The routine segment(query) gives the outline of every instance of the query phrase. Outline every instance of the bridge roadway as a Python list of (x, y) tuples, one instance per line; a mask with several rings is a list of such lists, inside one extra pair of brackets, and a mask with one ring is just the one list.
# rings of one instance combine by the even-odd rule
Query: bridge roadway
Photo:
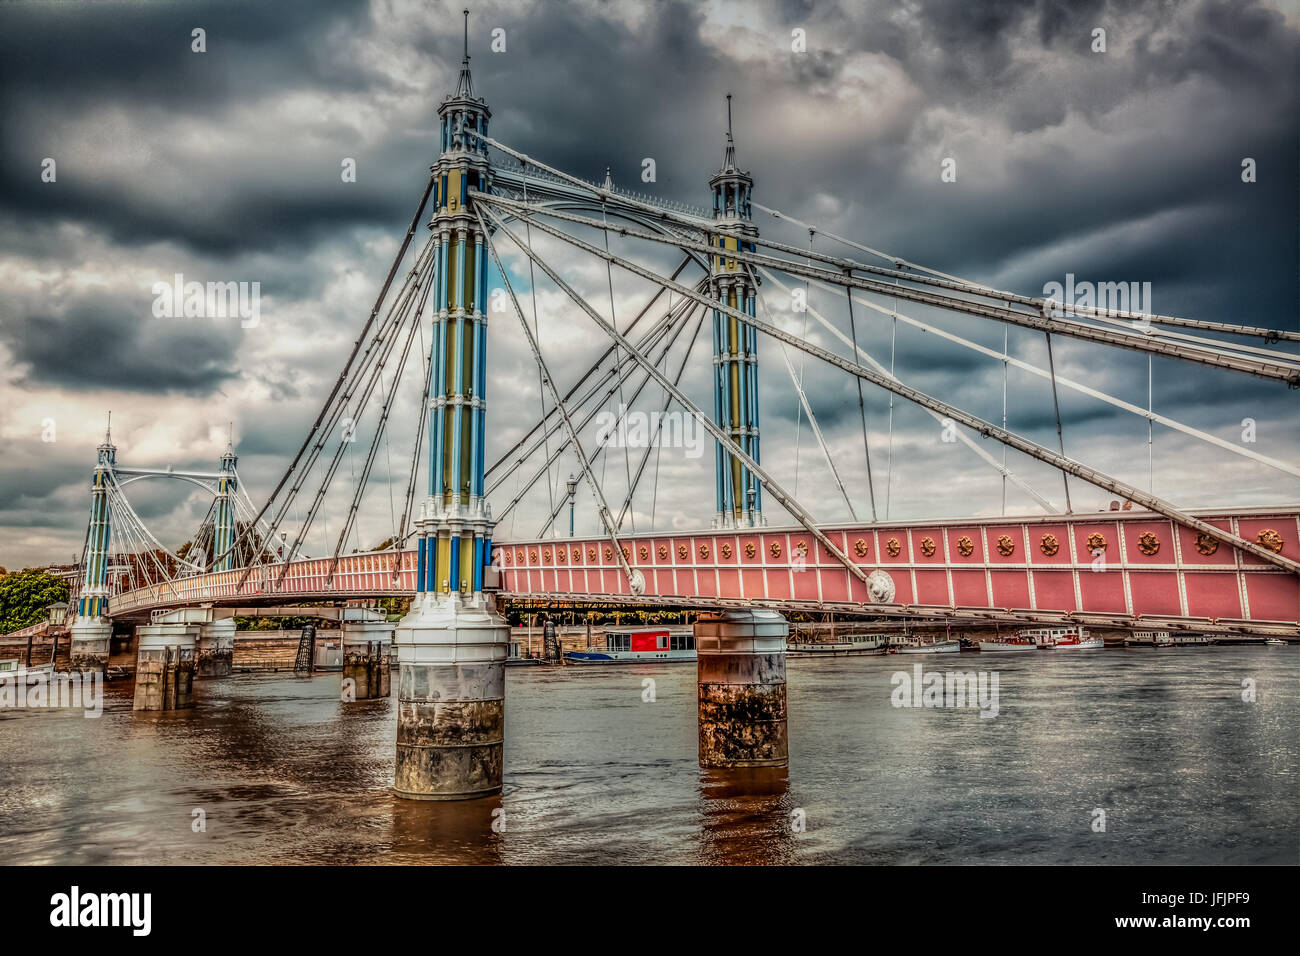
[[(1101, 626), (1170, 626), (1225, 633), (1245, 631), (1300, 637), (1300, 577), (1219, 543), (1205, 540), (1158, 515), (1142, 512), (1104, 512), (1095, 514), (823, 526), (829, 537), (865, 571), (882, 568), (893, 581), (893, 601), (874, 602), (865, 587), (801, 527), (631, 535), (622, 540), (629, 563), (645, 575), (645, 593), (634, 596), (606, 537), (494, 543), (497, 593), (502, 597), (600, 604), (650, 604), (704, 609), (742, 606), (1013, 622), (1070, 620)], [(332, 582), (326, 580), (328, 558), (293, 561), (280, 589), (273, 588), (280, 566), (255, 570), (239, 588), (240, 570), (198, 575), (123, 593), (110, 599), (110, 617), (139, 617), (153, 610), (202, 604), (241, 605), (408, 595), (415, 591), (415, 550), (351, 554), (341, 557)], [(1198, 516), (1248, 539), (1280, 542), (1280, 554), (1300, 559), (1300, 509), (1198, 512)]]

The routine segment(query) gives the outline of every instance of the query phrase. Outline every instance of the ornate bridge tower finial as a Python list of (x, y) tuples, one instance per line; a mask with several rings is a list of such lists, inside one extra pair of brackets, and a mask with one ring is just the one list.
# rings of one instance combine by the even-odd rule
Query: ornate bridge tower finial
[[(760, 460), (758, 391), (757, 386), (757, 332), (753, 327), (715, 309), (714, 316), (715, 420), (756, 461)], [(759, 234), (752, 221), (752, 176), (738, 167), (732, 126), (731, 97), (728, 93), (726, 143), (722, 168), (710, 179), (714, 219), (720, 230), (711, 243), (723, 250), (754, 251), (754, 244), (746, 238)], [(762, 525), (762, 489), (756, 475), (718, 443), (715, 450), (716, 527), (753, 527)], [(715, 298), (751, 316), (756, 316), (756, 278), (735, 259), (724, 254), (711, 256), (710, 292)]]

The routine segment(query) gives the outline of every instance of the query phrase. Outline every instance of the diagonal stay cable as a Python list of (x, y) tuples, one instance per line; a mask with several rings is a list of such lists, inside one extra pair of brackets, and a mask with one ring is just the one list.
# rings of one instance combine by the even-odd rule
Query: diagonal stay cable
[[(410, 301), (413, 282), (426, 261), (433, 259), (434, 239), (432, 235), (417, 257), (416, 263), (406, 277), (400, 290), (376, 328), (372, 320), (368, 321), (356, 341), (346, 366), (303, 446), (273, 492), (257, 515), (258, 522), (277, 499), (285, 483), (292, 476), (294, 480), (270, 522), (268, 539), (273, 539), (285, 517), (296, 502), (297, 495), (334, 430), (360, 380), (370, 366), (375, 348), (391, 328), (394, 313)], [(237, 588), (242, 588), (250, 573), (247, 567), (237, 583)], [(385, 297), (391, 282), (391, 274), (382, 292)], [(382, 304), (382, 299), (376, 303), (376, 313)], [(301, 458), (305, 449), (307, 453), (306, 461)], [(285, 554), (297, 554), (296, 549)]]
[[(584, 407), (594, 398), (599, 396), (596, 408), (588, 412), (578, 427), (580, 431), (618, 389), (607, 384), (625, 368), (636, 364), (630, 358), (621, 357), (621, 364), (612, 368), (572, 405), (565, 397), (566, 407), (575, 412)], [(657, 321), (638, 342), (643, 349), (652, 348), (670, 332), (680, 317), (680, 309), (674, 309)], [(540, 440), (525, 452), (501, 475), (487, 489), (487, 495), (501, 485), (541, 447)], [(516, 495), (509, 506), (498, 515), (498, 521), (529, 492), (540, 476), (536, 472), (521, 488), (516, 487)], [(549, 452), (548, 459), (552, 464), (568, 446), (564, 443)], [(546, 428), (547, 436), (562, 429), (562, 425), (558, 420)], [(556, 511), (561, 510), (565, 502), (562, 498), (559, 506), (551, 505)], [(598, 455), (593, 454), (593, 463)], [(702, 287), (704, 280), (696, 287)]]
[[(1300, 385), (1300, 367), (1290, 364), (1294, 356), (1278, 357), (1278, 361), (1267, 361), (1238, 353), (1226, 353), (1218, 348), (1155, 339), (1149, 334), (1099, 326), (1053, 316), (1046, 304), (1040, 313), (1032, 313), (854, 276), (848, 273), (808, 266), (787, 259), (736, 249), (729, 253), (739, 261), (780, 270), (792, 276), (820, 279), (833, 285), (893, 296), (951, 311), (1015, 324), (1040, 331), (1046, 330), (1084, 340), (1151, 354), (1156, 354), (1288, 383), (1293, 386)], [(527, 212), (599, 229), (599, 221), (546, 207), (528, 206), (508, 199), (471, 190), (471, 196), (518, 215)], [(668, 237), (620, 226), (612, 227), (621, 235), (676, 247), (685, 250), (708, 250), (714, 246), (680, 236)]]
[[(712, 221), (675, 212), (661, 204), (643, 201), (589, 183), (535, 159), (479, 132), (470, 130), (471, 135), (526, 164), (555, 176), (605, 201), (623, 206), (690, 229), (733, 237), (739, 241), (754, 242), (776, 251), (802, 255), (803, 250), (767, 239), (718, 229)], [(850, 269), (921, 284), (979, 295), (1002, 301), (1019, 303), (1040, 312), (1051, 304), (1049, 300), (998, 290), (939, 272), (865, 247), (859, 247), (873, 254), (931, 274), (918, 275), (821, 254), (814, 257), (841, 270)], [(1149, 324), (1190, 327), (1233, 334), (1261, 337), (1271, 341), (1300, 341), (1300, 331), (1274, 330), (1169, 316), (1156, 316), (1076, 305), (1071, 307), (1082, 313), (1111, 316)], [(755, 202), (758, 208), (809, 228), (817, 228), (793, 219)], [(838, 240), (853, 246), (857, 244), (833, 235)]]
[[(644, 591), (644, 577), (641, 572), (630, 567), (624, 554), (603, 493), (592, 472), (592, 468), (548, 370), (536, 340), (527, 323), (497, 252), (489, 230), (479, 210), (475, 206), (475, 213), (487, 242), (488, 247), (535, 358), (545, 371), (544, 379), (550, 389), (552, 398), (559, 410), (571, 443), (582, 466), (585, 477), (599, 505), (598, 512), (607, 532), (621, 568), (628, 581), (629, 589), (637, 597)], [(525, 253), (555, 280), (558, 280), (545, 263), (538, 259), (530, 246), (524, 246)]]
[[(630, 509), (634, 494), (642, 478), (652, 450), (661, 447), (657, 442), (657, 438), (662, 428), (664, 417), (668, 412), (672, 402), (671, 396), (666, 396), (658, 419), (657, 419), (632, 481), (631, 486), (620, 510), (617, 525), (621, 528), (625, 517)], [(692, 313), (699, 311), (699, 317), (690, 341), (679, 365), (673, 381), (675, 387), (679, 384), (699, 337), (705, 315), (705, 310), (692, 308)], [(654, 507), (652, 502), (652, 515)]]
[[(343, 547), (350, 530), (354, 527), (361, 499), (369, 479), (381, 440), (386, 436), (386, 427), (391, 407), (407, 363), (416, 332), (420, 329), (428, 297), (434, 285), (434, 268), (431, 264), (419, 298), (400, 357), (395, 367), (393, 379), (384, 398), (376, 427), (360, 477), (357, 481), (349, 511), (332, 557), (326, 576), (327, 583), (332, 580)], [(384, 362), (382, 360), (376, 372), (382, 382), (381, 374)]]
[[(1300, 563), (1185, 512), (1170, 502), (1089, 466), (1054, 452), (1017, 434), (1002, 429), (978, 417), (820, 347), (807, 342), (767, 322), (747, 316), (728, 305), (676, 283), (672, 283), (633, 262), (612, 255), (611, 261), (628, 271), (663, 284), (710, 307), (753, 325), (770, 336), (790, 344), (843, 370), (866, 379), (914, 403), (946, 415), (954, 421), (1107, 491), (1130, 500), (1177, 523), (1246, 552), (1293, 573), (1300, 573)], [(535, 222), (538, 228), (596, 256), (606, 255), (602, 250), (542, 222)], [(499, 217), (490, 207), (488, 212), (500, 223)], [(539, 264), (545, 271), (546, 265), (539, 260)]]
[[(654, 348), (669, 332), (680, 329), (681, 314), (675, 309), (641, 339), (640, 346), (646, 349)], [(501, 513), (502, 517), (515, 509), (544, 473), (544, 468), (538, 468), (529, 479), (517, 488), (514, 496)], [(580, 432), (598, 414), (617, 389), (611, 385), (575, 427)], [(542, 537), (568, 501), (562, 497), (559, 502), (552, 505), (549, 519), (537, 537)], [(551, 462), (556, 461), (569, 447), (567, 439), (558, 444), (551, 452)], [(565, 405), (572, 413), (583, 407), (598, 389), (594, 389), (573, 406)], [(593, 466), (598, 458), (603, 462), (607, 444), (603, 444), (590, 456)], [(634, 359), (625, 356), (622, 361), (627, 365), (635, 365)], [(561, 428), (563, 423), (557, 423)], [(636, 394), (640, 393), (639, 387)]]
[[(410, 224), (406, 232), (369, 316), (361, 331), (350, 355), (315, 421), (295, 456), (262, 508), (258, 511), (256, 520), (260, 520), (297, 468), (302, 456), (307, 451), (348, 375), (359, 350), (381, 308), (417, 228), (424, 209), (437, 178), (431, 174)], [(218, 559), (236, 548), (241, 540), (240, 535)], [(246, 572), (238, 582), (241, 587), (247, 577)]]
[[(826, 550), (852, 574), (865, 584), (868, 574), (850, 560), (818, 526), (810, 514), (756, 461), (718, 425), (654, 367), (653, 363), (607, 323), (574, 289), (566, 283), (542, 260), (536, 259), (537, 263), (568, 296), (580, 308), (610, 336), (619, 340), (625, 351), (633, 355), (640, 364), (726, 449), (754, 472), (776, 501), (783, 507), (821, 543)], [(721, 310), (743, 321), (756, 321), (731, 308), (678, 285), (676, 291), (689, 295), (709, 307), (723, 306)], [(487, 211), (503, 232), (522, 248), (520, 241), (505, 225), (490, 206)], [(664, 279), (648, 273), (645, 277), (661, 283)], [(537, 222), (539, 228), (550, 232), (550, 227)], [(525, 249), (526, 255), (534, 255), (531, 250)], [(566, 240), (579, 241), (565, 235)], [(615, 257), (616, 264), (622, 263)]]
[[(410, 318), (410, 314), (418, 293), (428, 280), (433, 268), (431, 255), (422, 272), (423, 278), (413, 286), (407, 299), (397, 316), (380, 334), (378, 359), (369, 373), (351, 419), (355, 422), (364, 411), (382, 370), (398, 339), (398, 333)], [(287, 554), (276, 579), (275, 586), (279, 587), (288, 571), (291, 557), (302, 543), (312, 525), (346, 451), (352, 442), (352, 436), (346, 434), (341, 436), (332, 459), (320, 484), (292, 546)]]
[[(553, 407), (508, 450), (486, 469), (485, 477), (489, 477), (527, 442), (556, 412)], [(603, 362), (616, 351), (612, 344), (596, 359), (564, 396), (566, 402), (572, 397), (591, 375), (595, 374)], [(654, 304), (667, 290), (659, 285), (654, 294), (638, 314), (629, 324), (626, 330), (629, 334), (650, 310)], [(673, 272), (672, 277), (675, 281), (683, 270), (693, 259), (687, 255)]]

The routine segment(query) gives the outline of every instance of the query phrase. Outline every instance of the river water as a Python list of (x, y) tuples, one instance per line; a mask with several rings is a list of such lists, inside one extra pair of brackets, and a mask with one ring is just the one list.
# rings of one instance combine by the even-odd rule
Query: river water
[[(1300, 647), (1253, 646), (789, 660), (790, 767), (778, 773), (705, 773), (697, 766), (695, 667), (681, 664), (508, 669), (504, 793), (498, 798), (453, 804), (404, 801), (391, 796), (396, 700), (341, 703), (338, 676), (245, 675), (195, 682), (197, 706), (188, 712), (132, 713), (131, 683), (108, 684), (101, 718), (65, 710), (0, 710), (0, 863), (883, 863), (1297, 863), (1300, 859)], [(894, 707), (894, 673), (911, 673), (919, 661), (925, 669), (998, 672), (998, 716), (984, 719), (976, 708)]]

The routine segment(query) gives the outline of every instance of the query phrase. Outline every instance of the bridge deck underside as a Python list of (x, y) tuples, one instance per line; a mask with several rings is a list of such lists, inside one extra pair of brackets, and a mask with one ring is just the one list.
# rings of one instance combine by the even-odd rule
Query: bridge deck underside
[[(802, 528), (630, 536), (621, 541), (629, 563), (645, 575), (645, 593), (633, 595), (606, 537), (503, 543), (493, 547), (503, 596), (577, 602), (655, 604), (699, 608), (751, 605), (862, 613), (958, 614), (963, 617), (1012, 620), (1073, 618), (1100, 623), (1180, 623), (1225, 629), (1300, 631), (1300, 577), (1206, 539), (1153, 514), (1108, 512), (1095, 515), (826, 527), (827, 536), (865, 572), (881, 568), (891, 577), (896, 595), (888, 606), (872, 601), (866, 587)], [(326, 581), (328, 559), (294, 561), (280, 589), (274, 588), (275, 569), (256, 570), (240, 588), (238, 571), (201, 575), (118, 595), (109, 606), (114, 616), (156, 608), (210, 602), (219, 604), (408, 595), (415, 590), (415, 552), (352, 554), (341, 558), (332, 581)], [(1281, 554), (1300, 559), (1300, 513), (1289, 511), (1203, 514), (1212, 523), (1250, 540), (1279, 540)]]

